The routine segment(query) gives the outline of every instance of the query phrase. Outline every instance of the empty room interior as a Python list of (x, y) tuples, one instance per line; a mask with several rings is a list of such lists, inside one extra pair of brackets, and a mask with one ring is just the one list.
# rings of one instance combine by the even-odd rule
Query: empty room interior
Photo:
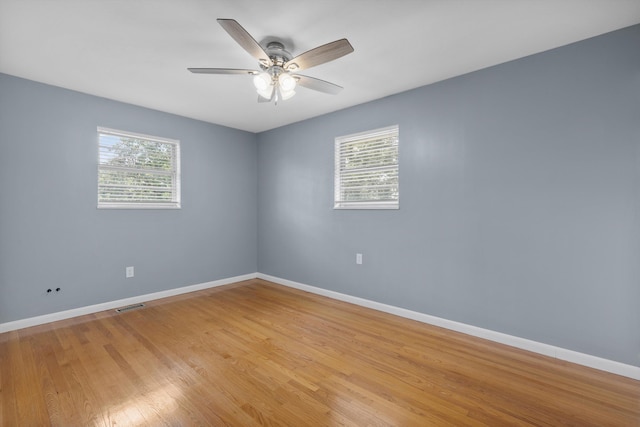
[(636, 0), (409, 0), (296, 2), (291, 0), (79, 1), (0, 0), (0, 426), (212, 425), (264, 426), (640, 426), (640, 2)]

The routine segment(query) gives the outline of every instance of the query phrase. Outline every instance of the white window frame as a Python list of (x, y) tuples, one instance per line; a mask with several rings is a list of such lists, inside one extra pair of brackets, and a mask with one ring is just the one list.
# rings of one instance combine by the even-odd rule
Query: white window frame
[[(97, 207), (100, 209), (181, 209), (181, 203), (180, 140), (178, 140), (113, 129), (102, 127), (97, 128), (98, 165), (97, 172), (98, 178)], [(110, 135), (118, 137), (130, 138), (166, 144), (173, 146), (172, 167), (168, 171), (148, 169), (132, 167), (112, 166), (101, 164), (101, 156), (100, 149), (101, 135)], [(106, 170), (117, 170), (127, 172), (143, 172), (147, 174), (167, 176), (171, 175), (171, 201), (159, 202), (145, 201), (141, 199), (136, 199), (129, 201), (108, 201), (100, 200), (100, 172)]]
[[(335, 139), (335, 159), (334, 182), (334, 209), (399, 209), (399, 125), (394, 125), (378, 129), (337, 137)], [(383, 200), (375, 199), (368, 199), (356, 201), (343, 200), (343, 182), (347, 176), (351, 173), (364, 171), (373, 172), (388, 173), (396, 179), (398, 191), (396, 198)], [(395, 143), (396, 151), (395, 162), (391, 161), (382, 165), (369, 166), (361, 168), (357, 171), (353, 170), (349, 171), (344, 167), (342, 151), (345, 146), (351, 143), (363, 141), (388, 138), (389, 137), (395, 137), (396, 145)], [(366, 151), (361, 154), (367, 154)], [(374, 186), (368, 188), (377, 188)]]

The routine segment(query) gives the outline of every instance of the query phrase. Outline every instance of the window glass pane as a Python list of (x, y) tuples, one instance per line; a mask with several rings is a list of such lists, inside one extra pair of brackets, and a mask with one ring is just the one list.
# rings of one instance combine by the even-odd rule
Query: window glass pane
[(392, 127), (336, 138), (335, 147), (335, 192), (334, 208), (381, 209), (398, 208), (399, 194), (398, 163), (398, 148), (399, 142), (397, 125)]
[(135, 207), (175, 208), (180, 207), (179, 190), (179, 141), (170, 140), (98, 128), (99, 157), (98, 176), (98, 207), (114, 207), (118, 208)]

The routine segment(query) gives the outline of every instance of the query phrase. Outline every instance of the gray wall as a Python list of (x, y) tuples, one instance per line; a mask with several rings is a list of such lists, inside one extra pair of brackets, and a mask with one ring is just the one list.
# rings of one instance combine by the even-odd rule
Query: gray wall
[[(640, 25), (620, 31), (258, 135), (258, 270), (263, 273), (634, 365), (640, 365), (640, 109)], [(349, 211), (332, 209), (334, 137), (394, 124), (400, 125), (400, 211)], [(355, 265), (356, 251), (364, 254), (364, 265)]]
[[(83, 306), (255, 272), (257, 268), (256, 168), (257, 151), (255, 134), (240, 131), (103, 99), (0, 74), (0, 323)], [(181, 140), (182, 174), (182, 210), (97, 210), (97, 125)], [(125, 266), (135, 266), (135, 278), (125, 280)], [(62, 287), (60, 295), (45, 295), (46, 287)]]
[[(0, 74), (0, 323), (257, 271), (638, 366), (640, 365), (640, 135), (640, 25), (624, 30), (265, 133), (256, 135), (61, 89)], [(96, 126), (108, 127), (182, 140), (182, 210), (96, 210)], [(334, 137), (393, 124), (400, 124), (400, 211), (358, 211), (332, 210)], [(124, 267), (135, 265), (136, 278), (124, 279)], [(62, 287), (62, 294), (45, 296), (46, 287)], [(364, 265), (355, 265), (355, 252), (364, 253)]]

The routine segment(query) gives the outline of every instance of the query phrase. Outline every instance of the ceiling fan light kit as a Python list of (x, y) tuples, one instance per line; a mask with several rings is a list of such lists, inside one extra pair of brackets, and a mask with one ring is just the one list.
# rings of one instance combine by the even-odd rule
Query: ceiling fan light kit
[(287, 73), (283, 73), (278, 76), (278, 81), (279, 85), (283, 91), (292, 91), (295, 89), (296, 85), (296, 81), (294, 77)]
[(236, 21), (232, 19), (218, 19), (217, 21), (234, 40), (258, 61), (260, 70), (217, 68), (188, 68), (192, 73), (211, 74), (245, 74), (253, 76), (253, 83), (259, 96), (258, 102), (273, 102), (277, 105), (278, 100), (287, 100), (295, 95), (295, 88), (299, 85), (314, 90), (329, 94), (337, 94), (343, 89), (339, 86), (313, 77), (294, 74), (294, 72), (313, 67), (339, 58), (354, 51), (347, 39), (341, 39), (318, 47), (305, 52), (295, 57), (286, 51), (282, 43), (275, 41), (270, 42), (264, 48)]
[(278, 66), (273, 66), (264, 71), (254, 75), (253, 82), (257, 92), (260, 97), (259, 102), (275, 100), (276, 104), (279, 99), (286, 100), (295, 95), (295, 88), (297, 83), (295, 78)]

